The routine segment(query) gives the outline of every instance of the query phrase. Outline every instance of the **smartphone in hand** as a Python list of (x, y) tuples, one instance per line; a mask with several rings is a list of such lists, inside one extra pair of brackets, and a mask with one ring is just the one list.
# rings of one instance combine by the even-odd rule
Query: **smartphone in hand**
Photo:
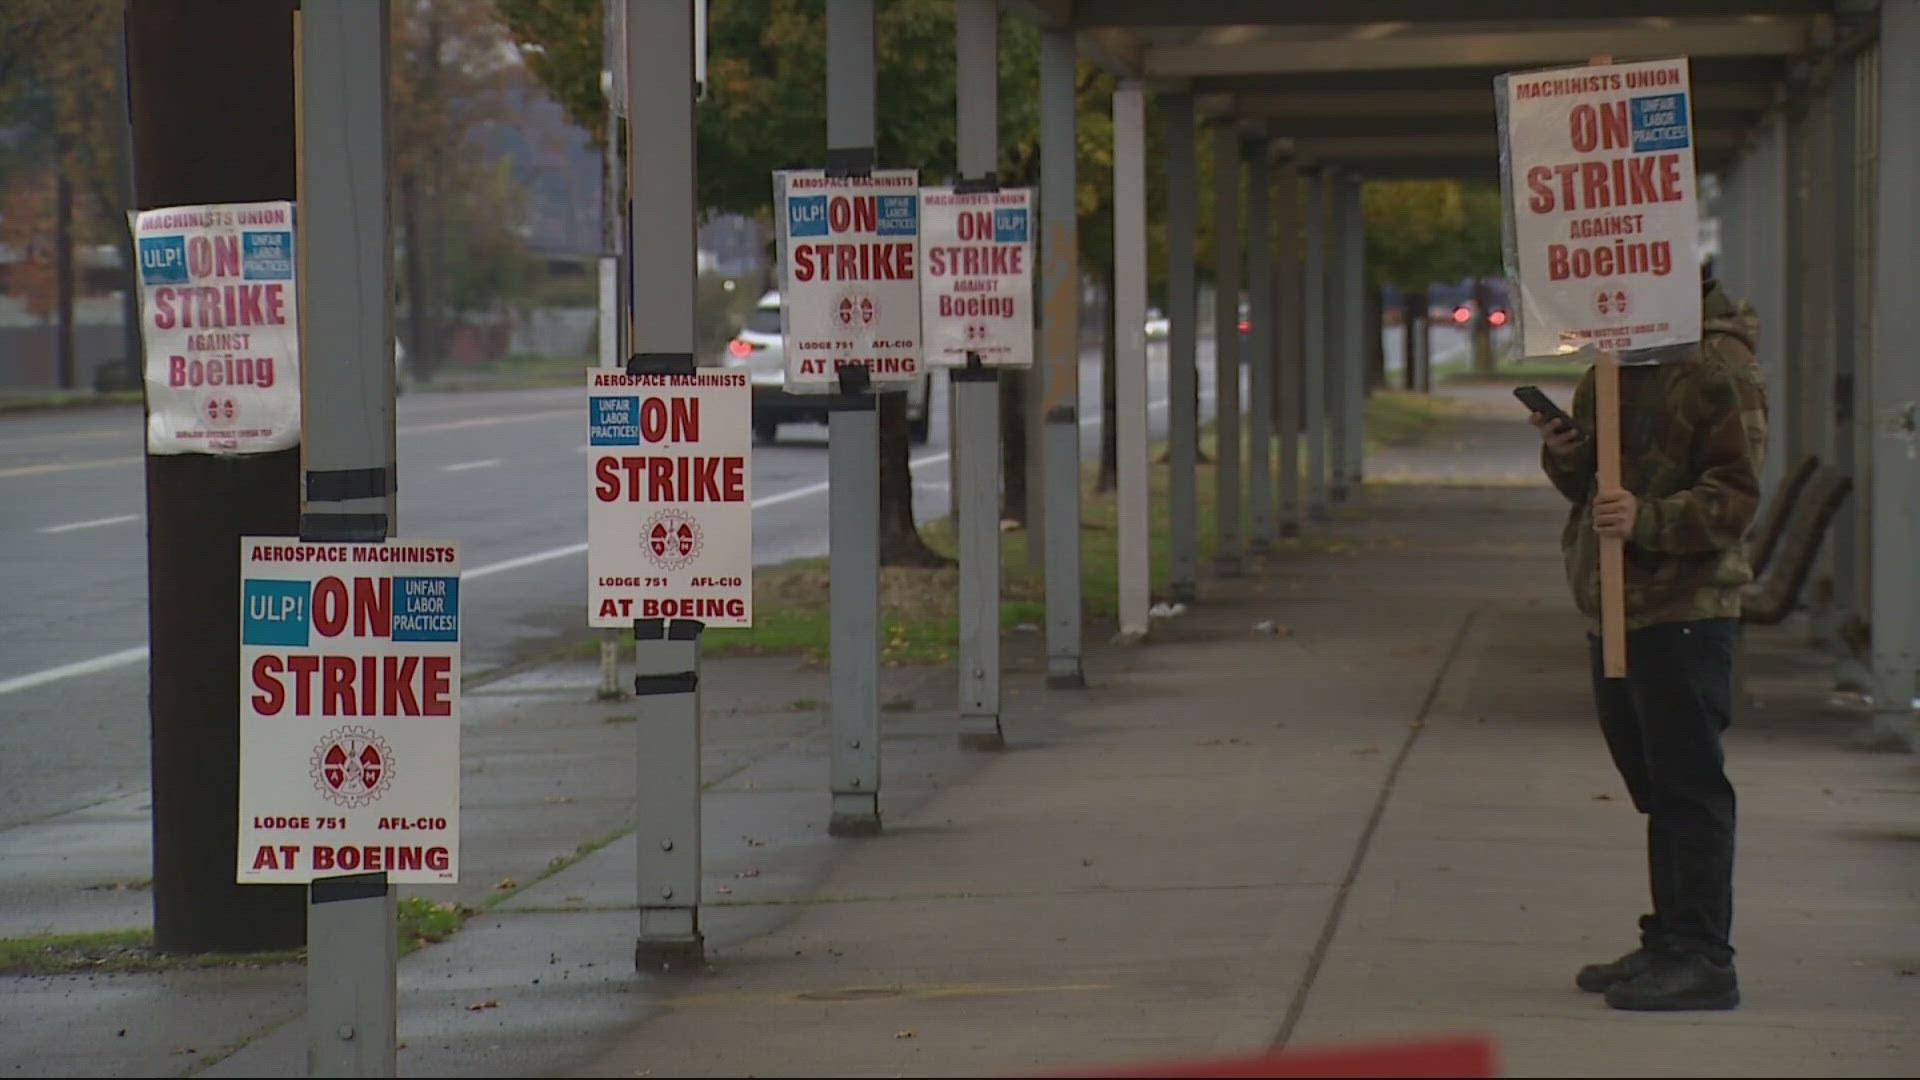
[(1564, 423), (1572, 430), (1579, 433), (1584, 437), (1585, 433), (1569, 414), (1564, 411), (1536, 386), (1517, 386), (1513, 391), (1514, 396), (1531, 411)]

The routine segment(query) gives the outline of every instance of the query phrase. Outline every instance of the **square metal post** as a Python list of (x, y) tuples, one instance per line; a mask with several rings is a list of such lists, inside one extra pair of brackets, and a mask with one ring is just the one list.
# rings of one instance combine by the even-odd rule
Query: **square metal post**
[[(633, 317), (633, 348), (653, 362), (691, 371), (696, 269), (694, 139), (693, 3), (689, 0), (627, 0), (625, 19), (629, 144), (648, 165), (627, 170), (630, 187), (627, 252), (632, 253), (628, 305)], [(634, 962), (640, 970), (693, 966), (702, 960), (703, 941), (700, 929), (701, 723), (698, 666), (700, 623), (686, 620), (635, 622), (637, 775), (637, 899), (640, 915)]]
[(1042, 29), (1040, 47), (1041, 165), (1040, 220), (1044, 239), (1042, 247), (1042, 327), (1045, 487), (1045, 630), (1049, 686), (1065, 688), (1085, 686), (1082, 655), (1079, 391), (1079, 270), (1077, 250), (1075, 35), (1071, 29)]
[[(303, 394), (303, 537), (336, 541), (379, 541), (392, 534), (396, 518), (391, 254), (386, 166), (386, 121), (389, 32), (388, 5), (337, 0), (306, 0), (298, 21), (299, 259)], [(313, 880), (308, 891), (307, 1023), (309, 1075), (390, 1077), (397, 1074), (397, 899), (383, 872)], [(360, 318), (306, 317), (309, 312), (361, 312)]]
[(1117, 522), (1119, 627), (1123, 637), (1140, 638), (1149, 631), (1150, 581), (1150, 516), (1148, 470), (1147, 361), (1144, 334), (1148, 263), (1146, 185), (1145, 96), (1139, 80), (1124, 79), (1116, 87), (1112, 99), (1114, 193), (1115, 293), (1112, 304), (1116, 353)]
[(1274, 380), (1276, 328), (1274, 320), (1273, 247), (1270, 217), (1272, 197), (1268, 142), (1265, 137), (1247, 142), (1247, 287), (1250, 307), (1248, 441), (1248, 541), (1254, 549), (1269, 548), (1277, 537), (1271, 461), (1273, 441)]
[[(1840, 627), (1866, 615), (1868, 603), (1864, 596), (1866, 520), (1862, 462), (1868, 459), (1859, 446), (1868, 428), (1859, 422), (1862, 375), (1868, 363), (1865, 353), (1873, 300), (1859, 285), (1871, 279), (1872, 241), (1861, 232), (1865, 221), (1863, 184), (1872, 182), (1871, 170), (1860, 166), (1861, 150), (1868, 140), (1862, 138), (1861, 81), (1867, 67), (1856, 57), (1836, 71), (1831, 98), (1833, 113), (1833, 293), (1835, 297), (1833, 410), (1835, 467), (1855, 479), (1855, 495), (1841, 505), (1833, 523), (1832, 549), (1835, 617)], [(1836, 650), (1836, 688), (1864, 692), (1871, 684), (1865, 661), (1844, 647)]]
[(1280, 536), (1291, 537), (1299, 535), (1302, 517), (1300, 471), (1300, 446), (1302, 431), (1302, 294), (1299, 169), (1290, 159), (1278, 171), (1275, 216), (1278, 250), (1273, 316), (1276, 334), (1279, 461), (1278, 466), (1278, 512)]
[(1196, 362), (1197, 321), (1195, 243), (1198, 225), (1194, 107), (1191, 94), (1177, 92), (1163, 97), (1167, 145), (1168, 212), (1168, 305), (1169, 329), (1167, 358), (1169, 406), (1169, 599), (1188, 604), (1196, 598), (1199, 560), (1197, 519), (1198, 373)]
[(1913, 282), (1920, 279), (1920, 253), (1910, 241), (1920, 230), (1920, 78), (1920, 0), (1882, 0), (1878, 52), (1876, 235), (1873, 270), (1872, 375), (1872, 588), (1871, 639), (1874, 692), (1873, 735), (1909, 751), (1920, 750), (1920, 731), (1914, 704), (1920, 657), (1920, 498), (1920, 364), (1914, 363), (1912, 345), (1920, 336), (1920, 307), (1912, 297)]
[(639, 971), (693, 967), (703, 960), (703, 936), (698, 918), (702, 884), (701, 819), (699, 641), (702, 625), (694, 620), (635, 622), (636, 655), (635, 700), (639, 746), (636, 781), (637, 900), (641, 919), (634, 960)]
[(1307, 514), (1312, 521), (1327, 521), (1329, 514), (1327, 443), (1327, 278), (1325, 197), (1327, 185), (1325, 172), (1317, 166), (1303, 170), (1305, 243), (1302, 332), (1305, 364), (1301, 397), (1306, 416), (1306, 438)]
[(1214, 128), (1215, 249), (1216, 479), (1216, 566), (1221, 576), (1236, 576), (1242, 571), (1242, 511), (1244, 502), (1240, 388), (1240, 346), (1238, 306), (1241, 289), (1241, 237), (1239, 206), (1241, 195), (1241, 151), (1235, 126), (1224, 122)]
[[(1000, 654), (1000, 391), (997, 371), (971, 365), (950, 372), (952, 495), (960, 551), (958, 670), (959, 674), (959, 745), (975, 749), (1003, 748)], [(962, 177), (977, 181), (993, 174), (997, 163), (998, 13), (996, 0), (955, 0), (958, 158)]]
[(1344, 172), (1330, 168), (1324, 172), (1322, 206), (1325, 217), (1323, 237), (1327, 281), (1323, 327), (1324, 337), (1324, 408), (1327, 416), (1325, 451), (1329, 498), (1332, 503), (1344, 503), (1348, 495), (1346, 383), (1353, 375), (1349, 341), (1351, 325), (1346, 312), (1351, 302), (1345, 240), (1347, 207), (1342, 194), (1347, 182)]
[(1361, 492), (1364, 475), (1364, 429), (1367, 394), (1366, 375), (1372, 344), (1367, 335), (1379, 336), (1379, 326), (1369, 325), (1365, 257), (1365, 226), (1361, 196), (1363, 183), (1358, 175), (1346, 175), (1338, 192), (1344, 207), (1342, 238), (1344, 249), (1343, 272), (1347, 328), (1342, 401), (1345, 478), (1349, 493), (1356, 496)]
[[(829, 555), (831, 630), (831, 807), (829, 830), (835, 836), (871, 835), (880, 832), (879, 659), (879, 436), (877, 399), (863, 389), (829, 417)], [(871, 151), (875, 144), (874, 0), (839, 0), (826, 6), (828, 151)]]
[(956, 369), (951, 376), (959, 424), (952, 436), (955, 444), (972, 448), (959, 459), (958, 539), (961, 568), (959, 594), (960, 745), (975, 749), (996, 749), (1005, 745), (1001, 723), (1000, 604), (1001, 554), (999, 520), (1000, 456), (997, 447), (1000, 419), (998, 373), (990, 369)]
[(316, 879), (309, 885), (307, 987), (308, 1075), (316, 1077), (392, 1077), (397, 1075), (397, 897), (384, 872)]
[(1774, 327), (1773, 332), (1761, 332), (1757, 360), (1774, 414), (1770, 418), (1768, 448), (1762, 463), (1760, 491), (1774, 492), (1786, 467), (1786, 432), (1792, 406), (1783, 401), (1789, 385), (1786, 360), (1787, 286), (1785, 229), (1787, 184), (1786, 167), (1786, 118), (1778, 111), (1764, 119), (1752, 160), (1755, 184), (1751, 236), (1753, 240), (1751, 269), (1755, 278), (1755, 291), (1751, 299), (1764, 323)]

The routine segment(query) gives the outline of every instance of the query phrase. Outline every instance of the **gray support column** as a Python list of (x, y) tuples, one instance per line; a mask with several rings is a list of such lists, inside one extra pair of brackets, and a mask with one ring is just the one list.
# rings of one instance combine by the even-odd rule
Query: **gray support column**
[(1788, 443), (1785, 434), (1792, 422), (1793, 404), (1785, 399), (1790, 385), (1786, 369), (1787, 284), (1785, 231), (1786, 219), (1786, 119), (1778, 112), (1765, 118), (1754, 156), (1755, 195), (1750, 235), (1754, 241), (1751, 266), (1756, 283), (1752, 300), (1763, 324), (1757, 359), (1770, 400), (1769, 443), (1760, 478), (1762, 492), (1773, 492), (1788, 464), (1785, 460)]
[(1131, 639), (1147, 634), (1151, 599), (1147, 405), (1147, 360), (1144, 333), (1148, 269), (1146, 185), (1145, 100), (1139, 80), (1122, 79), (1112, 97), (1115, 284), (1112, 306), (1116, 381), (1118, 602), (1120, 634)]
[[(1836, 616), (1842, 629), (1869, 616), (1867, 543), (1869, 539), (1867, 500), (1871, 402), (1866, 395), (1869, 366), (1873, 241), (1871, 233), (1873, 171), (1864, 158), (1873, 141), (1867, 103), (1874, 94), (1865, 81), (1877, 78), (1867, 51), (1844, 65), (1836, 75), (1834, 92), (1835, 294), (1838, 298), (1835, 335), (1835, 466), (1854, 478), (1855, 494), (1841, 505), (1834, 522), (1832, 539)], [(1871, 688), (1870, 664), (1847, 647), (1837, 651), (1836, 688), (1864, 692)]]
[(1272, 475), (1274, 352), (1276, 336), (1273, 315), (1273, 248), (1270, 218), (1272, 196), (1268, 141), (1264, 138), (1247, 143), (1247, 282), (1251, 327), (1248, 343), (1248, 448), (1247, 473), (1249, 546), (1257, 551), (1271, 546), (1277, 536)]
[(1072, 30), (1045, 29), (1040, 33), (1041, 163), (1040, 218), (1043, 230), (1042, 273), (1043, 310), (1045, 502), (1048, 527), (1045, 538), (1046, 641), (1050, 687), (1085, 686), (1082, 658), (1079, 402), (1079, 271), (1077, 254), (1075, 40)]
[[(1000, 394), (996, 369), (971, 368), (952, 371), (950, 447), (953, 464), (952, 495), (960, 548), (959, 744), (972, 749), (998, 749), (1005, 745), (1001, 726), (1000, 615), (1001, 546), (999, 528), (1000, 454), (999, 450)], [(997, 164), (998, 13), (996, 0), (955, 0), (958, 163), (962, 177), (977, 180), (995, 172)]]
[[(330, 0), (306, 0), (297, 22), (300, 314), (303, 357), (303, 455), (306, 477), (300, 535), (309, 540), (378, 542), (392, 535), (395, 519), (394, 397), (391, 258), (386, 161), (386, 124), (389, 22), (387, 5)], [(314, 879), (309, 886), (307, 996), (308, 1063), (312, 1076), (397, 1076), (397, 897), (384, 872)], [(378, 480), (347, 485), (344, 478), (372, 475)]]
[[(650, 166), (628, 170), (630, 203), (628, 250), (633, 253), (629, 300), (635, 353), (692, 357), (697, 249), (694, 157), (693, 16), (691, 0), (626, 0), (626, 38), (629, 145), (638, 149)], [(701, 880), (699, 622), (636, 623), (637, 794), (636, 833), (640, 922), (634, 962), (641, 971), (698, 964), (704, 950), (699, 918)]]
[(1289, 160), (1278, 171), (1275, 218), (1278, 250), (1274, 311), (1277, 349), (1279, 473), (1278, 494), (1280, 536), (1297, 537), (1301, 528), (1302, 508), (1299, 458), (1303, 416), (1302, 404), (1303, 358), (1299, 169)]
[(1198, 573), (1197, 490), (1198, 389), (1196, 358), (1197, 319), (1195, 245), (1198, 224), (1194, 109), (1192, 95), (1180, 92), (1163, 98), (1166, 127), (1168, 187), (1168, 266), (1169, 520), (1169, 598), (1188, 604), (1196, 598)]
[[(385, 148), (386, 135), (387, 5), (334, 0), (312, 0), (300, 12), (301, 53), (300, 304), (302, 353), (314, 361), (303, 365), (303, 459), (307, 483), (301, 532), (332, 540), (381, 540), (393, 533), (395, 492), (392, 274)], [(376, 493), (316, 498), (316, 476), (329, 476), (328, 488), (341, 488), (338, 478), (370, 470), (381, 473)], [(353, 313), (353, 317), (326, 317), (326, 313)]]
[(1302, 333), (1305, 359), (1302, 398), (1305, 413), (1307, 501), (1308, 518), (1315, 521), (1328, 520), (1329, 508), (1327, 445), (1327, 286), (1328, 272), (1325, 205), (1326, 173), (1320, 166), (1305, 169), (1303, 210), (1305, 243)]
[(1214, 128), (1215, 243), (1216, 479), (1216, 566), (1223, 576), (1236, 576), (1242, 569), (1242, 510), (1244, 502), (1240, 416), (1240, 344), (1238, 328), (1238, 306), (1241, 289), (1241, 229), (1239, 219), (1241, 180), (1240, 148), (1233, 125), (1224, 123)]
[(1327, 418), (1325, 453), (1330, 502), (1345, 503), (1348, 493), (1346, 382), (1354, 376), (1351, 352), (1351, 321), (1346, 313), (1351, 303), (1345, 239), (1347, 206), (1342, 194), (1348, 181), (1344, 172), (1328, 168), (1323, 181), (1326, 294), (1323, 327), (1325, 360), (1324, 406)]
[[(877, 399), (862, 390), (862, 399), (832, 413), (829, 420), (831, 677), (831, 835), (871, 835), (880, 832), (879, 659), (878, 540), (879, 501)], [(872, 149), (875, 145), (874, 0), (838, 0), (827, 6), (828, 151)]]
[[(1814, 86), (1803, 123), (1804, 143), (1799, 149), (1800, 190), (1798, 204), (1800, 254), (1795, 261), (1801, 275), (1794, 290), (1801, 321), (1793, 367), (1805, 371), (1796, 394), (1801, 412), (1799, 428), (1806, 452), (1816, 454), (1824, 463), (1836, 460), (1833, 396), (1836, 367), (1837, 310), (1843, 301), (1835, 289), (1836, 262), (1839, 256), (1834, 209), (1836, 189), (1833, 161), (1834, 132), (1831, 79)], [(1827, 649), (1836, 641), (1837, 619), (1832, 589), (1835, 543), (1822, 543), (1807, 593), (1808, 627), (1811, 642)]]
[(315, 880), (309, 888), (307, 987), (308, 1076), (317, 1077), (397, 1077), (397, 896), (383, 872)]
[(1342, 220), (1344, 314), (1346, 321), (1344, 369), (1348, 375), (1342, 380), (1342, 400), (1345, 482), (1350, 495), (1360, 495), (1364, 476), (1364, 428), (1367, 393), (1366, 374), (1372, 344), (1366, 335), (1379, 335), (1379, 325), (1369, 325), (1366, 287), (1365, 230), (1361, 198), (1362, 180), (1357, 176), (1344, 176), (1338, 194), (1344, 209)]
[(1871, 640), (1876, 735), (1911, 750), (1920, 749), (1920, 731), (1913, 706), (1920, 660), (1920, 522), (1920, 365), (1913, 361), (1913, 343), (1920, 340), (1920, 304), (1914, 303), (1913, 284), (1920, 279), (1920, 253), (1910, 241), (1920, 230), (1920, 76), (1920, 0), (1883, 0), (1880, 10), (1876, 235), (1872, 273), (1873, 304), (1872, 339), (1873, 411), (1867, 422), (1872, 426), (1872, 583)]

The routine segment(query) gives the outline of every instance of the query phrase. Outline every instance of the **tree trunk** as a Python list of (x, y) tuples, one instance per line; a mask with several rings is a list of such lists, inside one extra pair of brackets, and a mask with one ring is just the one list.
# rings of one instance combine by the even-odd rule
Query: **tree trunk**
[(55, 276), (57, 323), (57, 367), (59, 388), (71, 390), (77, 385), (74, 321), (75, 293), (72, 223), (72, 185), (63, 171), (56, 175)]
[(1116, 268), (1110, 264), (1105, 268), (1104, 323), (1102, 352), (1101, 431), (1101, 451), (1096, 490), (1104, 493), (1117, 489), (1117, 335), (1113, 317), (1116, 282)]
[(1422, 300), (1418, 340), (1419, 348), (1419, 392), (1431, 393), (1433, 389), (1432, 354), (1432, 327), (1431, 318), (1426, 307), (1426, 299), (1423, 295)]
[(1417, 391), (1420, 386), (1418, 340), (1419, 328), (1423, 320), (1426, 303), (1425, 295), (1418, 293), (1405, 293), (1403, 297), (1403, 387), (1407, 392)]
[(1491, 325), (1489, 321), (1489, 294), (1485, 278), (1477, 276), (1473, 280), (1473, 294), (1475, 311), (1472, 330), (1472, 344), (1474, 371), (1482, 373), (1491, 373), (1494, 369), (1494, 356), (1491, 341)]
[(400, 197), (399, 204), (404, 252), (404, 272), (407, 301), (407, 374), (416, 379), (425, 379), (434, 369), (429, 356), (432, 345), (428, 328), (428, 304), (426, 290), (418, 178), (411, 175), (403, 175), (400, 180)]
[(913, 482), (909, 460), (910, 444), (905, 411), (905, 394), (901, 392), (878, 393), (880, 470), (879, 475), (879, 559), (882, 566), (927, 568), (951, 565), (952, 561), (928, 547), (917, 531), (913, 509)]
[(1000, 515), (1002, 519), (1015, 521), (1025, 526), (1027, 518), (1027, 457), (1028, 453), (1025, 396), (1032, 381), (1030, 373), (1020, 369), (1008, 368), (1001, 371), (999, 381), (1000, 405), (1000, 430), (1002, 453), (1002, 487)]
[(1370, 392), (1386, 387), (1385, 358), (1383, 335), (1383, 302), (1382, 291), (1378, 286), (1368, 286), (1365, 296), (1365, 318), (1363, 322), (1363, 332), (1366, 336), (1363, 346), (1366, 363), (1366, 389)]

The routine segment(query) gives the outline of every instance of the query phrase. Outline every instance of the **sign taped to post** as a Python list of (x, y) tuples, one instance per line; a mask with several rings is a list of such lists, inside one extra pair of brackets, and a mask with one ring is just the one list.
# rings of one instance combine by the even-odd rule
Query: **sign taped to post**
[(628, 374), (616, 370), (588, 369), (589, 476), (588, 521), (588, 618), (592, 627), (630, 627), (635, 619), (692, 619), (711, 627), (752, 626), (751, 393), (746, 371), (703, 370), (692, 374)]
[(261, 453), (296, 447), (300, 441), (301, 409), (293, 203), (275, 201), (162, 208), (130, 214), (138, 261), (150, 454)]
[(384, 872), (392, 883), (454, 883), (459, 876), (460, 748), (460, 555), (454, 543), (392, 540), (385, 543), (311, 543), (284, 537), (244, 537), (242, 544), (239, 884), (285, 884), (355, 873)]
[(1501, 114), (1502, 184), (1506, 199), (1508, 273), (1517, 286), (1524, 352), (1529, 355), (1563, 354), (1587, 347), (1616, 352), (1695, 342), (1701, 338), (1696, 186), (1687, 59), (1677, 59), (1508, 74), (1495, 81)]
[(922, 325), (925, 341), (924, 357), (930, 366), (962, 366), (972, 352), (987, 366), (1029, 367), (1033, 361), (1031, 192), (1028, 188), (961, 194), (950, 188), (922, 189)]
[(912, 382), (921, 372), (921, 327), (917, 248), (919, 237), (920, 195), (916, 170), (876, 170), (869, 176), (830, 177), (818, 169), (774, 173), (779, 249), (783, 275), (785, 386), (790, 392), (837, 392), (840, 368), (863, 367), (877, 386)]

